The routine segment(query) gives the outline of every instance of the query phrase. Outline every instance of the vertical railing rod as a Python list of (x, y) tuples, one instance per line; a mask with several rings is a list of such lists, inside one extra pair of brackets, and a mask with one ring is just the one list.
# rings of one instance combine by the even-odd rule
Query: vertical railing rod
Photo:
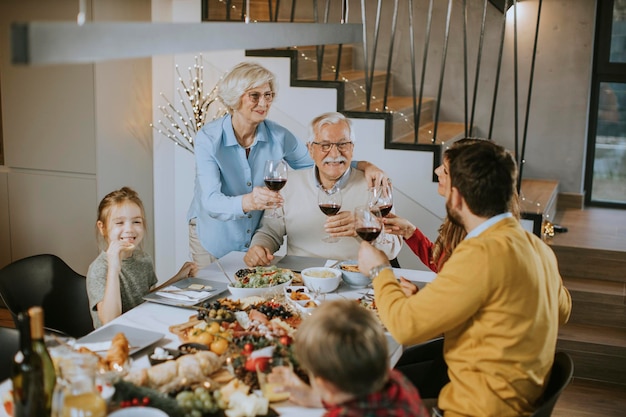
[(463, 54), (464, 62), (463, 67), (464, 79), (463, 77), (464, 85), (464, 133), (465, 137), (468, 137), (469, 131), (468, 124), (469, 120), (468, 113), (468, 61), (467, 28), (467, 0), (463, 0)]
[(532, 91), (534, 79), (535, 64), (536, 58), (538, 37), (539, 31), (541, 13), (543, 0), (539, 0), (538, 5), (537, 19), (536, 26), (530, 73), (528, 89), (528, 95), (526, 105), (526, 110), (522, 141), (522, 147), (519, 168), (517, 189), (519, 194), (521, 189), (521, 185), (523, 173), (523, 169), (525, 164), (525, 154), (527, 138), (527, 133)]
[(441, 65), (437, 99), (434, 121), (434, 125), (432, 142), (435, 143), (437, 136), (441, 99), (443, 87), (443, 83), (445, 70), (445, 65), (450, 31), (450, 27), (452, 8), (452, 0), (449, 0), (446, 21), (446, 25), (444, 38), (444, 42), (442, 54), (442, 61)]
[(415, 45), (414, 34), (413, 11), (413, 0), (408, 0), (408, 9), (409, 27), (410, 49), (411, 78), (412, 82), (411, 84), (412, 88), (413, 111), (414, 133), (414, 143), (417, 143), (418, 130), (417, 128), (419, 121), (419, 117), (417, 113), (416, 103), (417, 97), (417, 92), (415, 64)]
[(290, 22), (293, 23), (295, 19), (295, 12), (296, 4), (296, 0), (292, 0), (291, 10), (290, 15)]
[[(324, 45), (315, 45), (316, 55), (316, 60), (317, 80), (321, 80), (322, 72), (322, 65), (324, 50)], [(313, 8), (314, 22), (319, 24), (318, 4), (318, 0), (313, 0)]]
[[(230, 13), (231, 5), (231, 1), (233, 0), (228, 0), (225, 2), (226, 12), (226, 20), (229, 21), (231, 20)], [(207, 0), (208, 3), (209, 0)], [(208, 10), (208, 5), (207, 8)], [(242, 9), (243, 11), (243, 8)]]
[[(421, 118), (423, 96), (423, 92), (425, 80), (427, 63), (431, 31), (432, 26), (433, 6), (434, 0), (430, 0), (426, 26), (425, 33), (425, 38), (423, 55), (421, 75), (419, 93), (418, 105), (416, 118), (415, 125), (415, 138), (414, 143), (417, 144), (419, 139), (420, 118)], [(415, 108), (415, 102), (414, 105)]]
[(375, 25), (374, 42), (371, 63), (370, 72), (368, 76), (369, 81), (367, 85), (369, 85), (369, 91), (366, 87), (366, 110), (370, 110), (371, 101), (373, 93), (373, 82), (375, 69), (375, 65), (379, 40), (380, 26), (381, 22), (382, 8), (382, 0), (378, 0), (377, 5)]
[(470, 132), (469, 136), (473, 136), (474, 124), (475, 111), (476, 105), (480, 71), (482, 57), (482, 53), (484, 42), (485, 25), (486, 19), (486, 15), (488, 4), (488, 0), (484, 0), (483, 11), (481, 24), (479, 45), (478, 49), (476, 65), (476, 69), (473, 94), (471, 110), (470, 125)]
[(276, 22), (278, 21), (280, 6), (280, 0), (276, 0), (275, 10), (274, 17), (274, 21)]
[(490, 121), (488, 133), (488, 138), (492, 139), (494, 121), (496, 108), (497, 96), (498, 92), (502, 61), (505, 36), (506, 20), (506, 16), (507, 10), (509, 6), (509, 0), (505, 0), (504, 11), (502, 19), (500, 42), (499, 52), (498, 57), (498, 61), (496, 73), (496, 77), (494, 85), (494, 89)]
[[(338, 48), (335, 69), (335, 73), (334, 80), (336, 81), (338, 80), (341, 68), (341, 62), (343, 45), (339, 43)], [(341, 12), (340, 23), (342, 24), (347, 23), (347, 15), (348, 9), (347, 0), (342, 0), (341, 7)]]
[(386, 111), (389, 91), (389, 87), (391, 74), (391, 67), (393, 56), (394, 43), (397, 26), (397, 18), (398, 14), (399, 0), (395, 0), (394, 5), (390, 42), (388, 57), (387, 67), (386, 72), (383, 104), (382, 111)]
[[(318, 53), (317, 58), (317, 62), (318, 80), (322, 80), (323, 69), (323, 65), (325, 50), (325, 45), (321, 45), (317, 51)], [(326, 0), (323, 21), (323, 23), (328, 23), (329, 9), (329, 4), (330, 0)], [(317, 0), (314, 0), (314, 6), (317, 10)]]
[(517, 20), (517, 0), (513, 0), (514, 14), (514, 51), (514, 84), (514, 127), (515, 131), (514, 138), (514, 149), (516, 158), (519, 166), (520, 162), (519, 143), (519, 114), (518, 103), (519, 99), (518, 88), (518, 80), (519, 76), (518, 71), (518, 43)]
[(272, 22), (273, 20), (273, 12), (272, 1), (274, 0), (268, 0), (268, 9), (269, 21)]
[[(371, 87), (369, 81), (368, 51), (367, 30), (366, 7), (366, 0), (361, 0), (361, 13), (363, 32), (363, 56), (365, 80), (366, 99), (370, 95), (371, 91)], [(365, 109), (369, 111), (369, 102), (367, 99), (368, 104)]]

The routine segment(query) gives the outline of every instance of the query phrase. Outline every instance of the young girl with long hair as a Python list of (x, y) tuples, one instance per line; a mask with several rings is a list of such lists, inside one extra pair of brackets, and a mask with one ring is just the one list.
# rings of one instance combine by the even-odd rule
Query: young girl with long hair
[[(146, 230), (145, 210), (141, 200), (135, 191), (126, 186), (110, 193), (103, 198), (98, 207), (97, 234), (102, 251), (89, 267), (87, 275), (87, 289), (92, 317), (96, 329), (143, 302), (143, 296), (148, 293), (157, 282), (153, 261), (150, 255), (142, 250), (142, 243)], [(196, 275), (197, 265), (193, 262), (186, 262), (175, 276), (166, 282), (163, 287), (184, 278)]]

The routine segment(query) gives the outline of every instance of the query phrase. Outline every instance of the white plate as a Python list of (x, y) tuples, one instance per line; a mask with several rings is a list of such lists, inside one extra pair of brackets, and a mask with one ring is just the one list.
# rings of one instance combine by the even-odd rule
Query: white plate
[(76, 347), (86, 345), (86, 347), (100, 345), (98, 344), (106, 345), (106, 342), (110, 342), (117, 333), (123, 332), (129, 343), (131, 355), (155, 343), (163, 338), (165, 334), (117, 324), (113, 324), (108, 326), (102, 327), (87, 335), (77, 340), (75, 344)]
[(129, 407), (120, 409), (108, 415), (110, 417), (167, 417), (167, 414), (163, 411), (159, 409), (151, 407)]
[(276, 285), (270, 287), (254, 288), (241, 288), (233, 287), (229, 284), (228, 289), (231, 293), (234, 299), (242, 299), (247, 297), (256, 296), (261, 296), (261, 297), (273, 294), (274, 293), (280, 294), (284, 288), (291, 285), (292, 279), (282, 284)]

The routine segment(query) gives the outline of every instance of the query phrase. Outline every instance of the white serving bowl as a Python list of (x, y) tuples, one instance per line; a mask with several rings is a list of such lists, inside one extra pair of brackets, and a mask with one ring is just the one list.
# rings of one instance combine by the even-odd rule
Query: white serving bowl
[(292, 279), (286, 282), (281, 284), (268, 287), (254, 288), (240, 288), (229, 285), (228, 289), (232, 295), (232, 298), (237, 299), (243, 299), (247, 297), (258, 296), (262, 297), (267, 296), (274, 293), (279, 294), (283, 291), (284, 288), (291, 285)]
[(371, 281), (368, 277), (363, 274), (359, 272), (355, 272), (347, 271), (342, 268), (342, 265), (358, 265), (358, 260), (347, 260), (339, 263), (336, 267), (340, 272), (343, 280), (345, 283), (354, 288), (364, 288), (370, 285)]
[(333, 268), (321, 267), (314, 267), (302, 270), (301, 273), (302, 279), (304, 284), (310, 291), (322, 293), (326, 293), (334, 291), (341, 284), (341, 274), (339, 270)]

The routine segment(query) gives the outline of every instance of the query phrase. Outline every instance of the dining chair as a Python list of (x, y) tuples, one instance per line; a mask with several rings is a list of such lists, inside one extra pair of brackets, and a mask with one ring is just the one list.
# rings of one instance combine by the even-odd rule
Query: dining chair
[(548, 383), (542, 397), (541, 405), (530, 417), (548, 417), (552, 415), (552, 412), (558, 399), (563, 391), (571, 381), (573, 376), (574, 366), (572, 358), (566, 352), (556, 352), (554, 361)]
[(19, 349), (19, 331), (16, 329), (5, 327), (0, 327), (0, 382), (10, 377), (11, 377), (13, 360), (14, 356)]
[(57, 256), (50, 254), (40, 254), (21, 259), (13, 262), (0, 270), (0, 296), (17, 324), (17, 314), (33, 306), (41, 306), (44, 310), (44, 323), (46, 330), (64, 334), (77, 338), (85, 335), (94, 330), (89, 308), (85, 277), (76, 272)]

